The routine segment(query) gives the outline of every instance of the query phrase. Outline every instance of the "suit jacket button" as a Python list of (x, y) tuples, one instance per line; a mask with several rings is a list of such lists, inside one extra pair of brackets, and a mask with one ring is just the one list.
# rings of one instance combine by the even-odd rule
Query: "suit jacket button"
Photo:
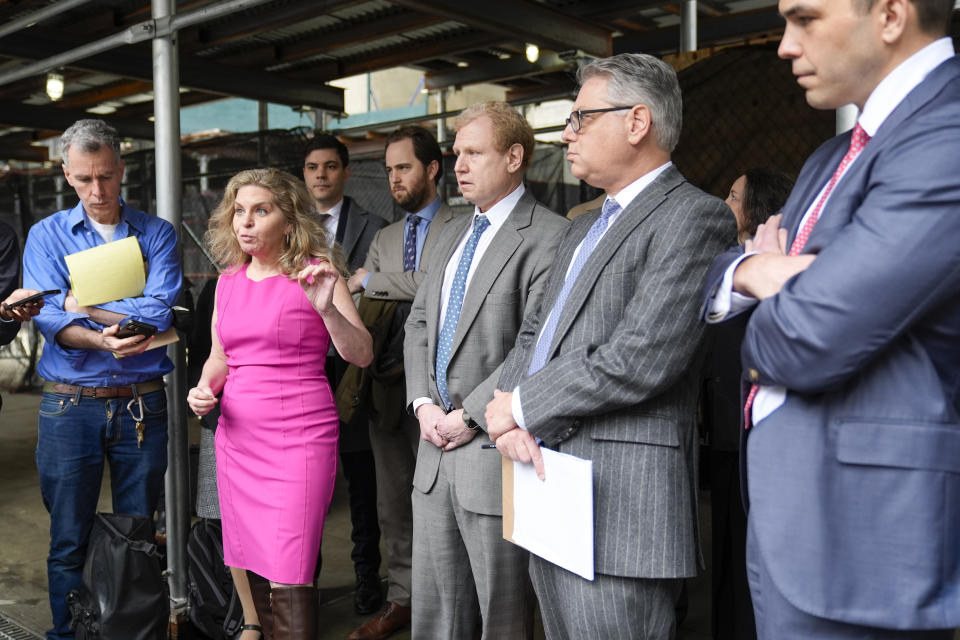
[(754, 368), (749, 368), (748, 373), (749, 378), (752, 382), (756, 382), (759, 381), (759, 372)]

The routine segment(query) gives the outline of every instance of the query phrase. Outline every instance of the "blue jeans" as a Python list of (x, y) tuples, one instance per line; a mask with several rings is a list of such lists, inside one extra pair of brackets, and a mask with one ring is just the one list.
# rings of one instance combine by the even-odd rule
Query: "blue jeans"
[[(126, 407), (132, 398), (98, 399), (44, 392), (40, 405), (36, 459), (43, 502), (51, 517), (51, 544), (47, 562), (49, 593), (54, 627), (46, 635), (49, 640), (74, 637), (66, 602), (67, 592), (80, 587), (87, 545), (98, 502), (105, 458), (109, 463), (114, 513), (150, 515), (154, 513), (162, 492), (167, 459), (167, 420), (165, 391), (161, 390), (142, 395), (145, 427), (143, 444), (138, 448), (135, 421)], [(134, 411), (139, 412), (135, 402)]]

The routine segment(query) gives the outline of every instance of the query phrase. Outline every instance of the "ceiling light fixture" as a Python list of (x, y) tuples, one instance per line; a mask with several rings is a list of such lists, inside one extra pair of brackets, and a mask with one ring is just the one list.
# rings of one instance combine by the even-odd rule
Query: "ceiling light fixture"
[(535, 63), (539, 58), (539, 47), (535, 44), (527, 43), (525, 50), (526, 59), (531, 63)]
[(58, 101), (64, 96), (64, 77), (62, 73), (56, 72), (48, 72), (46, 79), (46, 93), (52, 101)]

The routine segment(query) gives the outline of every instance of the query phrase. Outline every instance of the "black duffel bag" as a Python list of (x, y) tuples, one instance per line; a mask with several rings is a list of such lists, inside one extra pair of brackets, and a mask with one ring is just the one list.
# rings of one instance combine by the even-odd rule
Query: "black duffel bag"
[(92, 526), (80, 589), (70, 591), (67, 599), (77, 640), (93, 639), (112, 640), (166, 640), (169, 615), (169, 601), (166, 583), (162, 575), (161, 555), (154, 541), (153, 519), (147, 516), (97, 513)]

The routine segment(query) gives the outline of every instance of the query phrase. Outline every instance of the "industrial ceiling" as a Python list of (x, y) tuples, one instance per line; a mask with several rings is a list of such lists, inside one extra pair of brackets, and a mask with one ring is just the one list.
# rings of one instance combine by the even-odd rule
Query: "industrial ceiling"
[[(616, 0), (219, 0), (181, 0), (172, 19), (151, 20), (151, 0), (0, 0), (0, 159), (46, 160), (46, 149), (30, 143), (55, 135), (78, 118), (105, 113), (128, 137), (151, 139), (153, 61), (150, 40), (156, 35), (177, 32), (182, 107), (229, 96), (342, 113), (343, 91), (326, 83), (347, 76), (404, 66), (425, 71), (425, 87), (432, 91), (478, 83), (495, 83), (506, 87), (508, 100), (529, 102), (573, 95), (572, 71), (581, 58), (630, 51), (664, 54), (678, 53), (684, 1)], [(784, 24), (776, 11), (776, 0), (698, 0), (698, 47), (711, 47), (777, 36)], [(64, 96), (53, 102), (45, 91), (48, 71), (64, 76)], [(523, 51), (529, 42), (540, 47), (540, 59), (528, 63)]]

